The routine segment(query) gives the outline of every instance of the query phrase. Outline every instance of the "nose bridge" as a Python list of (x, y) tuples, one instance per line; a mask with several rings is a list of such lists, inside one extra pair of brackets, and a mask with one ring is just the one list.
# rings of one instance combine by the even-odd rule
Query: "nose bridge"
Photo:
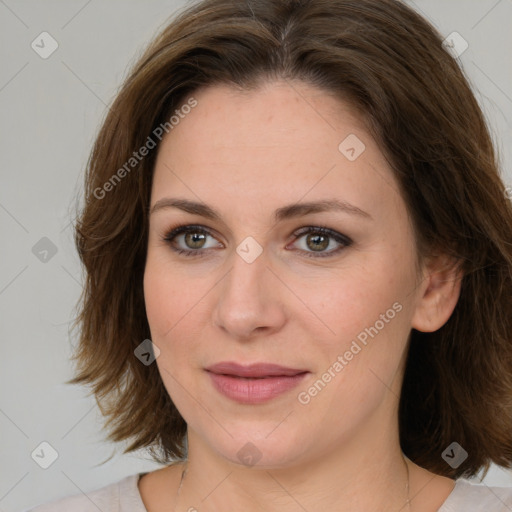
[(228, 302), (233, 311), (233, 305), (244, 305), (253, 312), (260, 307), (263, 301), (261, 295), (264, 289), (264, 283), (267, 278), (266, 274), (270, 272), (267, 268), (266, 256), (262, 254), (253, 260), (245, 258), (239, 254), (241, 243), (236, 254), (233, 255), (231, 270), (224, 281), (221, 300)]
[(238, 245), (236, 252), (232, 256), (232, 267), (220, 284), (214, 316), (214, 321), (217, 326), (229, 332), (234, 336), (240, 338), (248, 337), (257, 329), (265, 328), (272, 330), (278, 327), (284, 319), (284, 314), (277, 298), (278, 289), (271, 283), (274, 276), (268, 268), (268, 259), (262, 250), (258, 250), (252, 241), (247, 240)]

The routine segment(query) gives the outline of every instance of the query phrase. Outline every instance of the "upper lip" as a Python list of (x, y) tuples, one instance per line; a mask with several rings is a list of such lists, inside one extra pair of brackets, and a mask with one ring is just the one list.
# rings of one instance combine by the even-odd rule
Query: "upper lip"
[(243, 365), (233, 362), (221, 362), (205, 368), (208, 371), (217, 374), (230, 375), (242, 377), (255, 377), (278, 376), (293, 376), (307, 371), (308, 370), (286, 367), (270, 363), (255, 363), (248, 365)]

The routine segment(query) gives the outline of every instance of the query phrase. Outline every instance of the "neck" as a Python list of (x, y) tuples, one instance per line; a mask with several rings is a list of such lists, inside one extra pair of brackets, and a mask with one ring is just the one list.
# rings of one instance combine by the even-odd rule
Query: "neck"
[(285, 465), (243, 467), (209, 451), (194, 432), (189, 432), (189, 455), (176, 503), (176, 511), (200, 510), (205, 512), (230, 509), (240, 509), (248, 512), (261, 511), (295, 512), (301, 508), (310, 512), (329, 509), (344, 512), (365, 512), (369, 510), (409, 512), (409, 467), (401, 452), (397, 434), (392, 438), (376, 435), (370, 437), (361, 432), (358, 438), (325, 453), (316, 453), (311, 458), (304, 457), (300, 463)]

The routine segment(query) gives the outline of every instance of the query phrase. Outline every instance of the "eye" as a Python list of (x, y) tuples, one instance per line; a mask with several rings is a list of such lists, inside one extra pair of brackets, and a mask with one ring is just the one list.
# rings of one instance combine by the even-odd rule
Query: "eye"
[[(336, 254), (353, 243), (351, 239), (344, 235), (328, 228), (319, 226), (307, 226), (295, 232), (296, 240), (302, 240), (301, 249), (307, 257), (327, 257)], [(325, 250), (329, 248), (330, 246), (331, 250)]]
[[(350, 238), (329, 228), (318, 226), (306, 226), (297, 231), (293, 235), (296, 243), (302, 239), (301, 248), (299, 249), (305, 256), (314, 258), (331, 256), (338, 253), (353, 243)], [(212, 235), (208, 229), (198, 225), (181, 225), (170, 230), (162, 239), (169, 244), (173, 251), (181, 255), (195, 257), (201, 257), (206, 255), (211, 249), (224, 247), (223, 244), (217, 241), (208, 243), (208, 238), (216, 240)]]
[(224, 246), (219, 242), (208, 245), (207, 240), (213, 237), (210, 232), (201, 226), (188, 225), (184, 226), (179, 226), (169, 231), (163, 238), (170, 246), (172, 250), (181, 255), (197, 257), (198, 256), (203, 256), (207, 250), (217, 247), (218, 248)]

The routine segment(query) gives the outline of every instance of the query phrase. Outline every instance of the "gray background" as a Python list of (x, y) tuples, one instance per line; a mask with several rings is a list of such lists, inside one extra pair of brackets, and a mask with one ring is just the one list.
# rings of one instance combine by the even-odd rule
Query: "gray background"
[[(70, 357), (73, 341), (68, 338), (68, 329), (81, 288), (81, 271), (73, 243), (70, 223), (81, 188), (86, 160), (104, 112), (133, 62), (151, 37), (185, 1), (124, 1), (28, 1), (0, 0), (0, 28), (2, 65), (0, 69), (0, 127), (1, 155), (0, 222), (2, 243), (0, 277), (1, 338), (0, 429), (0, 512), (17, 511), (60, 496), (90, 491), (133, 473), (158, 468), (145, 453), (122, 455), (122, 446), (115, 447), (103, 441), (99, 411), (84, 389), (63, 383), (72, 376)], [(505, 183), (512, 186), (512, 74), (510, 62), (512, 43), (512, 0), (419, 0), (408, 2), (434, 23), (445, 37), (457, 30), (470, 45), (459, 59), (489, 120), (502, 161)], [(35, 463), (30, 454), (45, 440), (58, 451), (58, 459), (45, 471)], [(48, 31), (60, 46), (48, 59), (42, 59), (30, 46), (42, 31)], [(43, 262), (31, 250), (44, 236), (51, 240), (58, 252)], [(494, 467), (483, 482), (490, 484), (512, 486), (512, 473)], [(113, 454), (113, 458), (104, 465), (98, 465)]]

